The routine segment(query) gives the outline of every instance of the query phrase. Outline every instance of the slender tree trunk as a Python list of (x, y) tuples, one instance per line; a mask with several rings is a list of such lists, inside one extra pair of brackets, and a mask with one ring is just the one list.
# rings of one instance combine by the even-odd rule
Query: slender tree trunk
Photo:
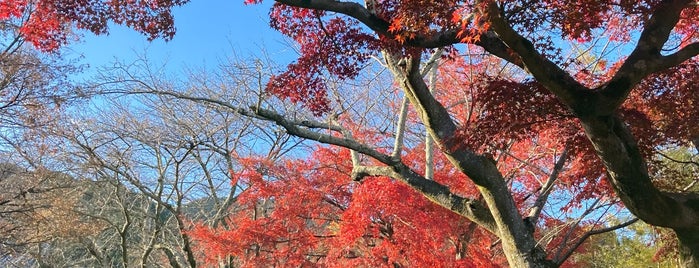
[(674, 230), (679, 240), (679, 250), (680, 266), (687, 268), (699, 268), (699, 227), (683, 229), (676, 229)]

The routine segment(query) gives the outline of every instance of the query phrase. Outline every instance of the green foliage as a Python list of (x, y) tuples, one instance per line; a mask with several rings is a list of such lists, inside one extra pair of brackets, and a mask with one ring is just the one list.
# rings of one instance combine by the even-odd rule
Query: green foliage
[[(668, 241), (667, 237), (672, 231), (653, 227), (641, 221), (640, 221), (624, 229), (592, 236), (588, 241), (585, 253), (575, 255), (573, 259), (584, 267), (615, 268), (620, 268), (633, 267), (638, 268), (649, 267), (677, 267), (678, 264), (675, 252), (668, 254), (657, 254), (667, 249), (668, 245), (664, 244)], [(618, 219), (614, 219), (611, 221), (618, 221)]]
[(699, 191), (699, 183), (695, 180), (699, 179), (699, 156), (691, 148), (685, 147), (676, 148), (665, 150), (656, 161), (659, 163), (656, 170), (656, 179), (654, 182), (658, 187), (663, 189), (687, 192), (695, 192)]

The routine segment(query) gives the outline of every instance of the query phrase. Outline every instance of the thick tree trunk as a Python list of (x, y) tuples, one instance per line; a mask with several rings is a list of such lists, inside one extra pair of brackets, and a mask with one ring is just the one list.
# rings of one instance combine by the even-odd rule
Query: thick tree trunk
[(674, 230), (679, 240), (679, 248), (680, 266), (687, 268), (699, 268), (699, 228), (688, 228), (686, 229), (676, 229)]
[(537, 247), (533, 248), (531, 252), (520, 252), (515, 248), (511, 248), (509, 249), (505, 248), (503, 243), (503, 250), (507, 258), (510, 267), (517, 268), (550, 268), (559, 267), (554, 262), (548, 259), (545, 252), (541, 247)]

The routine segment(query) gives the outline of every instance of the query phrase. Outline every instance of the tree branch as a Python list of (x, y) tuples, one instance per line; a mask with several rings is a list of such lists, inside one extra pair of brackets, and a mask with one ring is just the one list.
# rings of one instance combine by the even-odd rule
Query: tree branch
[(675, 66), (699, 54), (699, 43), (691, 44), (668, 56), (661, 56), (662, 48), (667, 41), (672, 30), (680, 19), (680, 13), (694, 1), (688, 0), (675, 0), (673, 1), (662, 1), (655, 10), (650, 18), (646, 23), (636, 46), (629, 56), (610, 81), (598, 89), (597, 115), (611, 115), (624, 101), (630, 92), (642, 79), (655, 72)]
[[(488, 13), (493, 29), (497, 36), (508, 47), (519, 56), (519, 60), (513, 60), (511, 56), (507, 57), (503, 57), (491, 50), (492, 45), (485, 47), (488, 51), (523, 68), (533, 76), (541, 84), (561, 99), (561, 101), (569, 107), (577, 114), (585, 112), (589, 108), (589, 100), (591, 95), (587, 89), (564, 70), (556, 64), (538, 52), (531, 41), (527, 39), (515, 31), (509, 23), (495, 1), (488, 5)], [(496, 44), (496, 41), (490, 41)]]
[(307, 129), (300, 128), (299, 124), (285, 118), (281, 115), (269, 110), (259, 108), (255, 113), (260, 117), (264, 119), (270, 120), (285, 128), (290, 135), (317, 141), (323, 143), (335, 145), (343, 147), (371, 157), (388, 166), (386, 167), (370, 167), (358, 165), (354, 166), (352, 174), (353, 179), (360, 180), (366, 176), (385, 176), (402, 181), (414, 189), (424, 194), (427, 198), (436, 203), (457, 213), (466, 217), (470, 220), (475, 222), (492, 232), (496, 232), (493, 217), (488, 209), (478, 202), (455, 195), (445, 186), (434, 181), (426, 179), (411, 169), (400, 161), (388, 155), (383, 154), (371, 148), (352, 139), (342, 138), (311, 131)]
[(560, 265), (573, 254), (578, 247), (587, 240), (590, 236), (609, 232), (614, 231), (618, 229), (624, 228), (638, 221), (638, 217), (630, 220), (623, 223), (617, 225), (599, 229), (593, 230), (587, 232), (564, 254), (559, 258), (555, 259), (554, 262)]
[(402, 181), (414, 189), (422, 193), (430, 200), (465, 217), (492, 232), (497, 233), (492, 214), (487, 207), (477, 201), (461, 197), (450, 192), (449, 188), (434, 181), (428, 180), (418, 174), (400, 161), (388, 155), (379, 152), (364, 144), (360, 143), (353, 139), (338, 137), (309, 130), (314, 128), (338, 131), (342, 132), (342, 128), (324, 123), (310, 120), (291, 120), (273, 111), (252, 106), (250, 110), (238, 107), (222, 101), (201, 97), (195, 97), (175, 92), (161, 91), (152, 89), (144, 91), (132, 92), (130, 94), (158, 94), (192, 101), (221, 106), (241, 115), (273, 122), (282, 127), (291, 135), (327, 144), (343, 147), (371, 157), (388, 166), (386, 167), (368, 167), (356, 165), (352, 175), (356, 178), (362, 176), (387, 176)]
[(400, 159), (402, 154), (404, 142), (404, 138), (408, 109), (408, 101), (407, 97), (403, 97), (403, 99), (400, 108), (398, 120), (395, 133), (394, 148), (391, 157), (395, 159)]
[[(365, 7), (358, 3), (332, 0), (276, 0), (276, 2), (291, 6), (311, 9), (328, 11), (340, 13), (351, 17), (359, 21), (378, 34), (392, 39), (395, 35), (389, 32), (390, 23), (383, 19), (378, 17)], [(459, 31), (458, 26), (428, 35), (418, 35), (405, 41), (406, 45), (417, 47), (434, 48), (447, 46), (461, 42), (457, 36)]]
[(608, 174), (615, 191), (628, 209), (635, 215), (650, 224), (665, 227), (673, 228), (695, 226), (699, 223), (699, 206), (694, 205), (699, 199), (685, 194), (662, 193), (653, 184), (647, 170), (647, 166), (638, 146), (625, 123), (617, 115), (609, 117), (595, 117), (582, 121), (583, 127), (594, 147), (598, 156), (600, 157), (607, 169)]
[(543, 208), (546, 203), (550, 193), (552, 191), (554, 183), (568, 158), (568, 150), (569, 146), (567, 144), (565, 148), (556, 162), (552, 171), (546, 182), (542, 185), (539, 196), (538, 196), (530, 210), (528, 217), (531, 224), (535, 226), (538, 219)]
[(352, 177), (356, 179), (368, 176), (383, 176), (393, 178), (404, 182), (416, 190), (424, 194), (428, 199), (465, 217), (492, 233), (497, 235), (498, 233), (496, 224), (492, 214), (486, 206), (480, 201), (461, 197), (452, 193), (447, 187), (432, 180), (429, 180), (419, 175), (401, 162), (389, 167), (380, 167), (358, 166), (353, 169), (352, 173)]
[(339, 146), (354, 150), (376, 159), (382, 163), (389, 165), (393, 164), (395, 161), (389, 156), (379, 152), (362, 143), (357, 142), (356, 140), (338, 137), (313, 131), (302, 127), (305, 123), (287, 119), (283, 116), (273, 111), (260, 108), (251, 107), (257, 110), (253, 112), (256, 118), (271, 121), (286, 129), (289, 134), (295, 136), (312, 140), (327, 144), (330, 144)]
[[(393, 39), (395, 35), (389, 31), (389, 22), (375, 15), (372, 11), (357, 3), (331, 0), (275, 0), (276, 2), (291, 6), (305, 8), (335, 12), (349, 16), (359, 21), (378, 34)], [(455, 27), (437, 31), (428, 35), (418, 34), (414, 37), (406, 39), (403, 44), (407, 46), (427, 48), (436, 48), (448, 46), (462, 42), (458, 35), (460, 28), (457, 24)], [(508, 47), (498, 36), (494, 31), (488, 31), (481, 35), (474, 44), (482, 47), (490, 53), (522, 68), (523, 66), (520, 61), (510, 53)]]
[(696, 200), (689, 196), (675, 194), (661, 193), (652, 183), (648, 173), (646, 164), (632, 135), (623, 121), (614, 113), (626, 98), (633, 87), (649, 74), (687, 59), (699, 52), (699, 45), (692, 44), (671, 55), (663, 57), (660, 52), (670, 33), (679, 19), (679, 15), (690, 1), (686, 0), (662, 1), (655, 10), (642, 33), (637, 46), (610, 82), (595, 91), (591, 91), (579, 83), (565, 71), (536, 51), (532, 43), (514, 30), (494, 2), (489, 5), (489, 13), (493, 29), (501, 40), (519, 56), (526, 70), (533, 75), (535, 79), (553, 93), (581, 119), (585, 131), (608, 170), (609, 176), (616, 191), (626, 206), (636, 215), (645, 221), (655, 225), (670, 227), (678, 227), (696, 224), (699, 220), (699, 209), (694, 209)]
[[(434, 153), (433, 139), (429, 131), (425, 131), (425, 177), (430, 180), (434, 180), (434, 161), (433, 157)], [(436, 52), (433, 55), (430, 59), (425, 65), (426, 65), (421, 73), (424, 77), (425, 71), (429, 71), (429, 91), (433, 94), (436, 88), (437, 74), (437, 67), (439, 56), (441, 53), (441, 49)]]

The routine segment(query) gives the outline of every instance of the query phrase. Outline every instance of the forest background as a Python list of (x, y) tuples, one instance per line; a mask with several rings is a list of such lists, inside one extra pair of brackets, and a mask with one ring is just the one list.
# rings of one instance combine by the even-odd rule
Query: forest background
[[(686, 224), (650, 218), (641, 205), (629, 213), (618, 194), (627, 190), (609, 184), (606, 169), (595, 154), (612, 157), (590, 147), (576, 120), (524, 71), (521, 63), (502, 53), (494, 57), (479, 48), (493, 26), (460, 22), (470, 31), (454, 41), (457, 48), (434, 46), (418, 51), (420, 26), (402, 24), (411, 11), (425, 9), (424, 3), (405, 1), (406, 6), (383, 4), (395, 13), (388, 32), (346, 23), (339, 14), (278, 7), (269, 13), (271, 2), (248, 6), (235, 2), (138, 1), (120, 7), (134, 12), (96, 14), (79, 7), (117, 8), (121, 2), (76, 2), (65, 10), (47, 8), (54, 13), (79, 15), (32, 31), (22, 28), (36, 17), (48, 18), (41, 8), (72, 1), (3, 1), (0, 7), (3, 34), (2, 73), (2, 187), (1, 205), (2, 263), (11, 266), (176, 266), (395, 266), (493, 267), (504, 266), (655, 267), (696, 265), (691, 231), (686, 244), (677, 243), (676, 232), (686, 236)], [(639, 84), (654, 93), (632, 95), (620, 111), (641, 143), (656, 188), (692, 199), (698, 177), (696, 88), (674, 84), (676, 77), (663, 73)], [(633, 41), (644, 34), (631, 30), (622, 37), (609, 37), (615, 26), (606, 21), (586, 35), (564, 27), (536, 45), (552, 59), (588, 87), (610, 80), (634, 48)], [(420, 97), (412, 97), (414, 71), (431, 96), (448, 107), (447, 117), (433, 116)], [(651, 1), (631, 7), (639, 16), (632, 24), (653, 25), (647, 17), (675, 1)], [(666, 54), (682, 51), (696, 36), (679, 32), (671, 36)], [(432, 127), (451, 117), (459, 128), (450, 139)], [(444, 27), (441, 15), (475, 14), (479, 12), (444, 8), (450, 12), (436, 14), (428, 29)], [(692, 77), (695, 59), (690, 56), (677, 72)], [(466, 162), (474, 160), (488, 179), (481, 182)], [(362, 29), (392, 37), (379, 45)], [(517, 4), (503, 1), (503, 12), (517, 14)], [(173, 35), (168, 15), (172, 6), (177, 34)], [(633, 214), (641, 216), (667, 229), (642, 223)], [(110, 20), (120, 21), (130, 27), (103, 23)], [(588, 17), (600, 15), (590, 6)], [(686, 212), (689, 227), (694, 216)], [(109, 25), (109, 35), (100, 26)]]

